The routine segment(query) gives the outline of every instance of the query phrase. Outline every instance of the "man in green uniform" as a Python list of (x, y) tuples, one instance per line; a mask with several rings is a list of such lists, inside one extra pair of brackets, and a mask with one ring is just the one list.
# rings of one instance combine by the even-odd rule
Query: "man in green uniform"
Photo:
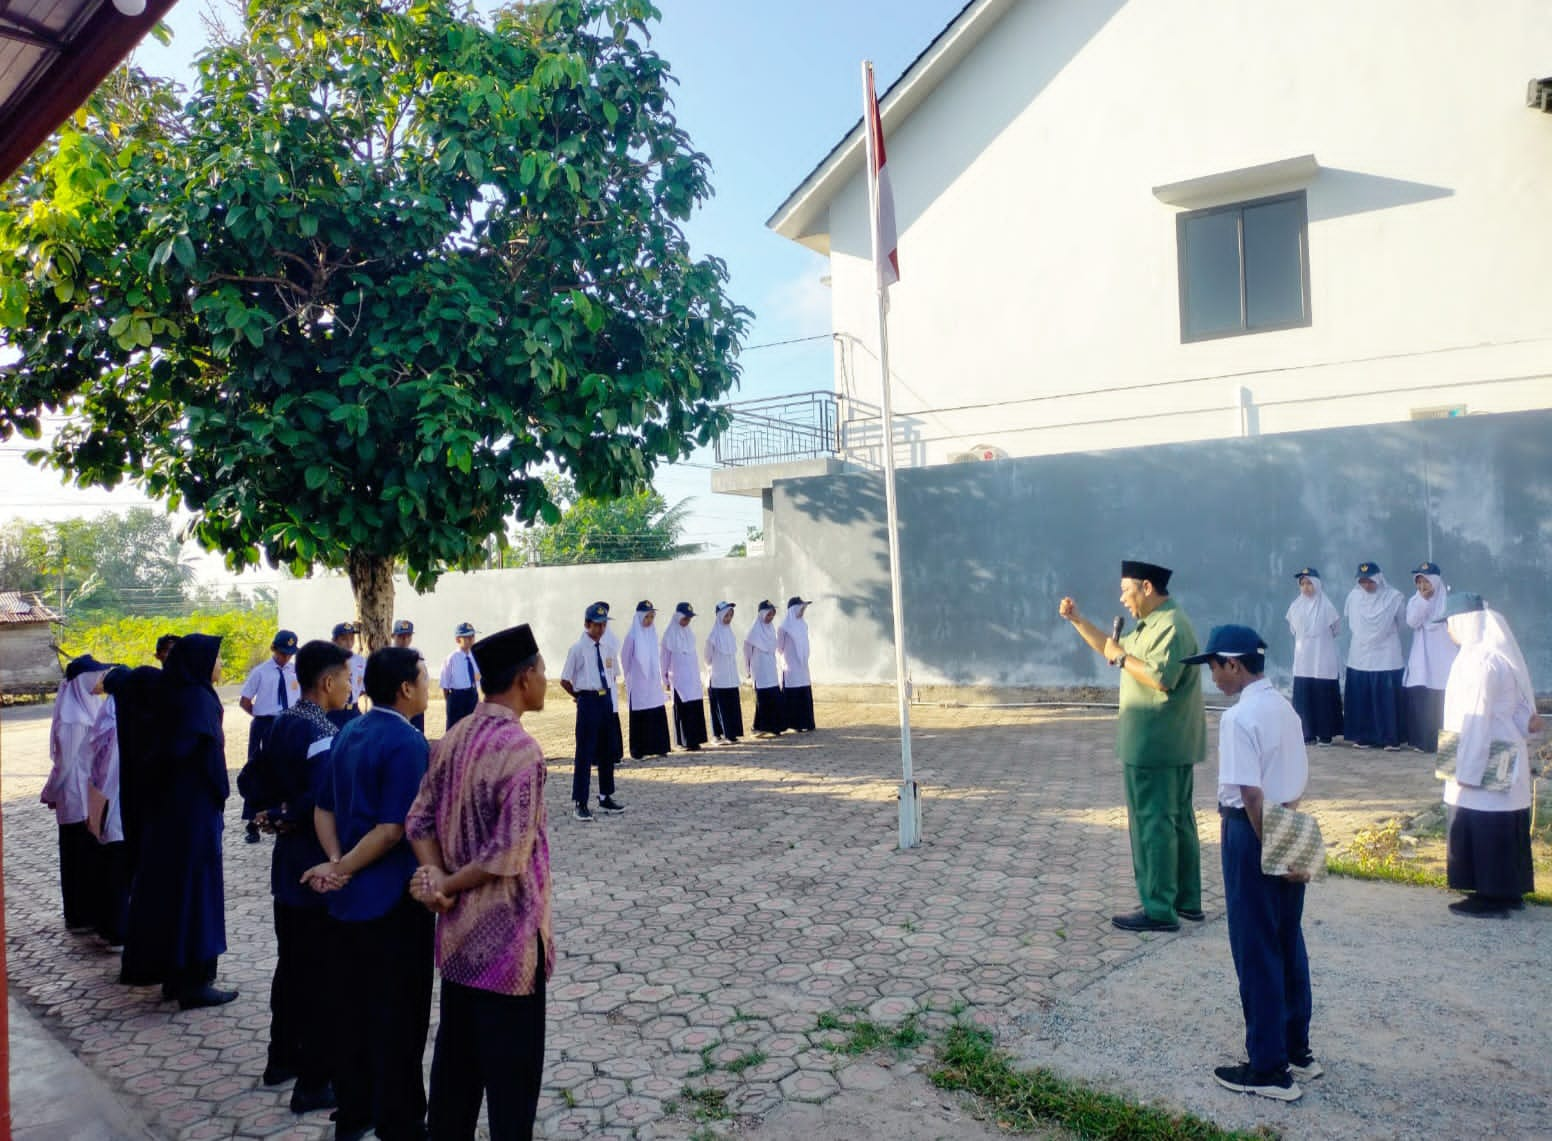
[(1088, 645), (1121, 671), (1117, 747), (1123, 768), (1134, 871), (1142, 909), (1112, 918), (1115, 927), (1130, 931), (1178, 931), (1179, 919), (1202, 920), (1199, 845), (1193, 805), (1194, 766), (1205, 759), (1205, 713), (1199, 672), (1184, 663), (1200, 649), (1190, 620), (1167, 593), (1171, 570), (1142, 561), (1123, 560), (1120, 603), (1138, 620), (1133, 630), (1118, 641), (1081, 616), (1072, 598), (1063, 597), (1058, 610)]

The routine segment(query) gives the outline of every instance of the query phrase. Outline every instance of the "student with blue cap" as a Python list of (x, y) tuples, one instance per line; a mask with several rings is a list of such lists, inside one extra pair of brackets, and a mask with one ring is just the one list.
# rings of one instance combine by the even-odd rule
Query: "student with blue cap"
[(1303, 726), (1291, 704), (1264, 678), (1266, 644), (1254, 630), (1238, 624), (1213, 627), (1204, 650), (1182, 660), (1188, 667), (1206, 663), (1219, 690), (1237, 701), (1220, 719), (1217, 799), (1220, 817), (1221, 853), (1229, 938), (1246, 1028), (1247, 1063), (1214, 1068), (1215, 1082), (1228, 1089), (1283, 1101), (1295, 1101), (1303, 1094), (1295, 1079), (1312, 1080), (1324, 1072), (1308, 1046), (1312, 1004), (1308, 958), (1301, 927), (1306, 882), (1301, 878), (1262, 873), (1263, 812), (1267, 805), (1293, 806), (1304, 794), (1308, 773)]
[(620, 655), (629, 701), (629, 752), (632, 760), (667, 755), (671, 749), (665, 697), (665, 681), (655, 621), (656, 609), (650, 601), (642, 600), (636, 607), (631, 627), (622, 644)]
[(743, 645), (744, 674), (750, 678), (755, 689), (756, 704), (752, 727), (756, 737), (769, 738), (780, 735), (786, 728), (776, 651), (779, 636), (773, 623), (777, 608), (768, 600), (761, 600), (757, 608), (757, 617), (746, 634)]
[(239, 706), (252, 718), (249, 729), (246, 765), (238, 780), (239, 791), (243, 797), (242, 817), (246, 822), (246, 843), (258, 843), (261, 839), (259, 827), (255, 819), (257, 813), (273, 806), (254, 802), (249, 792), (249, 776), (265, 744), (276, 717), (294, 705), (300, 698), (300, 689), (293, 662), (298, 649), (298, 636), (290, 630), (278, 630), (272, 641), (270, 659), (254, 667), (248, 674), (240, 691)]
[(661, 639), (662, 672), (666, 686), (672, 694), (674, 731), (678, 745), (688, 751), (699, 751), (707, 739), (704, 692), (695, 638), (689, 626), (696, 614), (691, 604), (686, 601), (678, 603)]
[(1421, 753), (1436, 752), (1447, 682), (1458, 648), (1449, 636), (1445, 621), (1448, 590), (1439, 565), (1426, 560), (1413, 570), (1416, 593), (1406, 602), (1405, 621), (1412, 631), (1412, 641), (1403, 678), (1402, 742)]
[[(391, 643), (394, 647), (403, 648), (412, 648), (415, 629), (413, 622), (407, 619), (398, 619), (393, 625), (391, 635)], [(410, 718), (411, 724), (424, 734), (425, 730), (423, 712)]]
[(584, 611), (584, 632), (569, 650), (559, 683), (576, 703), (574, 766), (572, 789), (573, 815), (578, 822), (590, 823), (595, 820), (588, 804), (592, 768), (598, 769), (599, 810), (616, 815), (626, 810), (615, 798), (615, 767), (624, 753), (617, 704), (621, 668), (617, 650), (610, 643), (606, 631), (610, 618), (607, 603), (595, 602)]
[(1392, 752), (1400, 749), (1403, 666), (1401, 632), (1405, 626), (1405, 600), (1398, 590), (1389, 586), (1378, 563), (1366, 560), (1357, 565), (1356, 582), (1346, 601), (1344, 615), (1351, 637), (1347, 660), (1344, 708), (1345, 738), (1360, 749), (1381, 747)]
[(458, 624), (454, 632), (456, 646), (443, 662), (439, 679), (446, 705), (444, 733), (473, 711), (478, 702), (479, 669), (472, 651), (476, 635), (476, 629), (473, 624), (466, 621)]
[(739, 642), (732, 628), (736, 605), (728, 600), (716, 603), (714, 622), (704, 644), (703, 657), (709, 668), (708, 689), (712, 733), (715, 740), (721, 743), (735, 743), (744, 734), (738, 660)]
[(364, 679), (366, 659), (357, 649), (359, 628), (353, 621), (345, 621), (334, 625), (330, 639), (349, 655), (349, 673), (351, 688), (348, 702), (345, 706), (328, 714), (328, 719), (340, 729), (362, 713), (359, 702), (365, 691)]
[(812, 602), (795, 595), (788, 600), (785, 620), (778, 630), (777, 649), (782, 661), (782, 706), (785, 727), (800, 733), (813, 731), (815, 727), (812, 686), (809, 662), (811, 652), (809, 630), (805, 619), (806, 609)]

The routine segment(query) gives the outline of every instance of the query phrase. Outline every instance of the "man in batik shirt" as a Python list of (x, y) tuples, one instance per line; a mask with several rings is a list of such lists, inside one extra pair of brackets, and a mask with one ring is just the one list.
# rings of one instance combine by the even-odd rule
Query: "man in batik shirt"
[(441, 1018), (434, 1051), (429, 1104), (429, 1135), (436, 1141), (473, 1138), (482, 1100), (487, 1102), (491, 1141), (531, 1138), (542, 1078), (545, 1022), (545, 982), (553, 967), (549, 854), (543, 797), (546, 769), (541, 747), (522, 725), (521, 715), (543, 709), (546, 684), (545, 665), (530, 627), (525, 624), (489, 636), (472, 646), (485, 699), (440, 740), (405, 827), (420, 865), (410, 885), (413, 896), (437, 913), (436, 962), (442, 976)]

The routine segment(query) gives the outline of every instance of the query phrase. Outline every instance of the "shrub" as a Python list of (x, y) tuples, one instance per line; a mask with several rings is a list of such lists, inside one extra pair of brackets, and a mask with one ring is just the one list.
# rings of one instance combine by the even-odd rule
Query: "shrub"
[(221, 659), (224, 683), (237, 683), (267, 655), (279, 621), (275, 607), (262, 605), (246, 610), (198, 611), (179, 617), (130, 616), (97, 624), (65, 629), (58, 641), (73, 657), (88, 652), (100, 661), (120, 663), (131, 666), (153, 664), (156, 639), (164, 633), (183, 634), (198, 632), (222, 637)]

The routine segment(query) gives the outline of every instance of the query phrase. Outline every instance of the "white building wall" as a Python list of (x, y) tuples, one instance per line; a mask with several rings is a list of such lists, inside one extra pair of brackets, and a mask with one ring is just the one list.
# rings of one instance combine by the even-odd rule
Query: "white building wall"
[[(1022, 0), (887, 141), (901, 234), (902, 282), (891, 290), (891, 350), (901, 462), (938, 462), (981, 442), (1024, 455), (1409, 419), (1414, 409), (1463, 404), (1473, 413), (1552, 407), (1552, 117), (1524, 107), (1525, 81), (1552, 72), (1552, 4), (1542, 0), (1364, 0), (1192, 1)], [(1308, 187), (1311, 327), (1183, 344), (1180, 336), (1175, 209), (1153, 197), (1154, 186), (1312, 153), (1322, 168)], [(863, 416), (879, 402), (875, 320), (863, 180), (855, 176), (829, 207), (837, 388)], [(865, 446), (873, 425), (860, 424), (849, 439)], [(1283, 188), (1270, 186), (1221, 200), (1256, 198)]]

